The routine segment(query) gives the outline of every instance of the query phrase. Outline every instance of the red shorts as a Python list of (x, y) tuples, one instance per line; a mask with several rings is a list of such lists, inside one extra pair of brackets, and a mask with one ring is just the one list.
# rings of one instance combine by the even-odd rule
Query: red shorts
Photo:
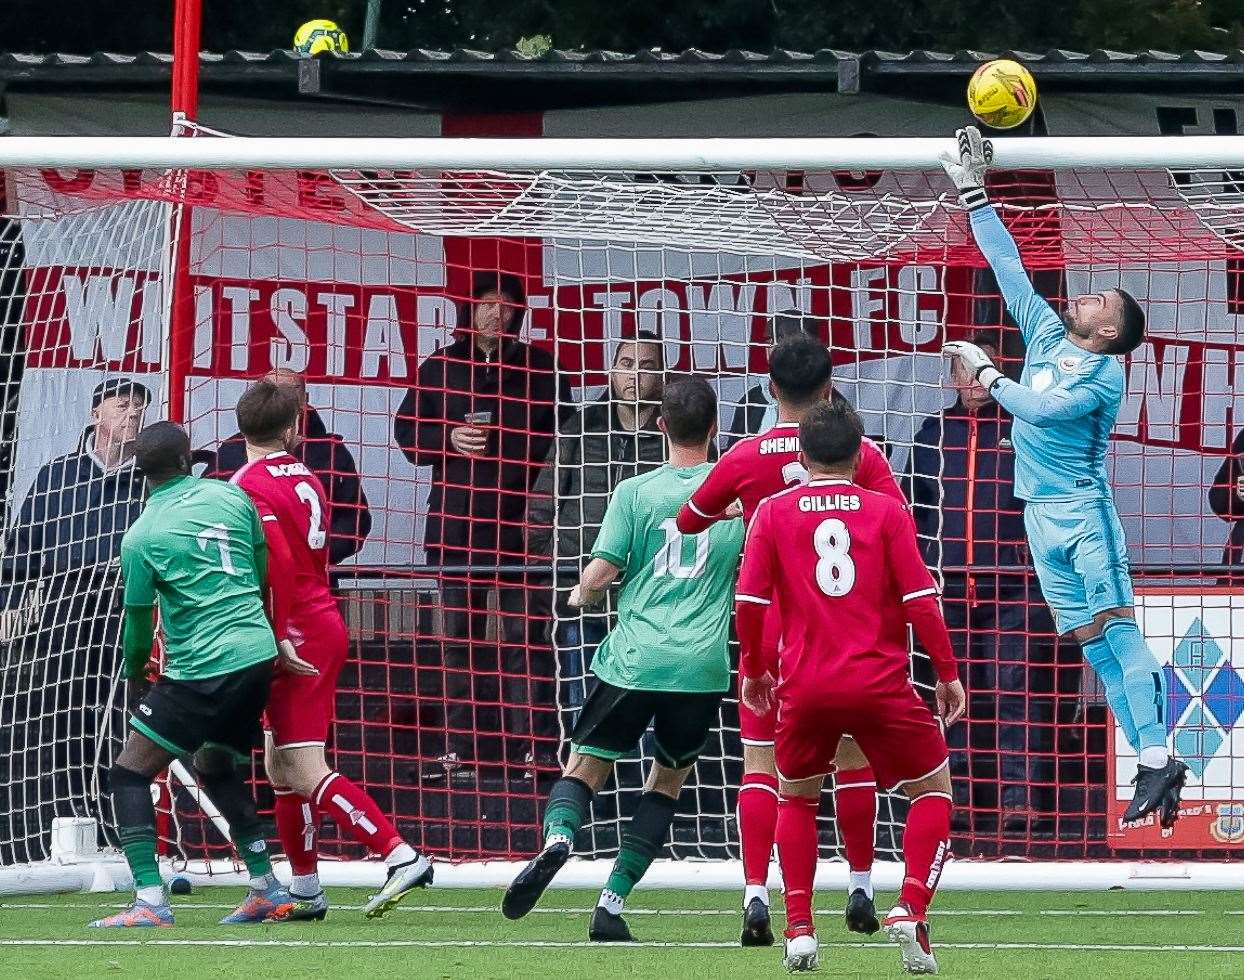
[(793, 781), (830, 773), (841, 736), (851, 735), (869, 760), (880, 787), (889, 788), (931, 775), (947, 763), (948, 749), (939, 723), (911, 686), (904, 691), (886, 692), (836, 692), (828, 693), (790, 692), (780, 698), (775, 737), (776, 768), (783, 779)]
[[(745, 745), (773, 745), (775, 728), (777, 722), (776, 711), (770, 711), (764, 716), (758, 716), (743, 703), (741, 695), (743, 677), (740, 672), (738, 679), (740, 734), (741, 742)], [(771, 605), (767, 610), (764, 622), (763, 643), (762, 649), (768, 662), (772, 665), (771, 670), (776, 676), (778, 653), (781, 636), (781, 619), (776, 605)]]
[(324, 745), (335, 713), (335, 700), (338, 678), (348, 653), (348, 633), (340, 615), (334, 613), (318, 618), (315, 622), (302, 624), (305, 630), (304, 637), (297, 649), (299, 656), (319, 668), (319, 674), (315, 676), (293, 674), (278, 668), (273, 675), (265, 717), (265, 731), (271, 733), (275, 745), (282, 748), (309, 745)]

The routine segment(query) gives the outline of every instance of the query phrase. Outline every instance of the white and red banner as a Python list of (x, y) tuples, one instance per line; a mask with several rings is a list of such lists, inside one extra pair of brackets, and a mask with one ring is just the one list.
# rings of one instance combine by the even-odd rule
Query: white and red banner
[[(211, 447), (236, 431), (231, 410), (246, 380), (280, 367), (307, 373), (311, 402), (354, 452), (376, 520), (359, 562), (395, 566), (420, 564), (429, 472), (412, 467), (393, 442), (393, 416), (421, 361), (450, 338), (474, 271), (499, 269), (522, 276), (529, 292), (525, 337), (553, 350), (582, 396), (600, 392), (615, 341), (637, 329), (653, 330), (664, 340), (667, 370), (701, 372), (718, 379), (725, 430), (742, 395), (764, 372), (766, 334), (773, 315), (796, 310), (822, 321), (835, 355), (835, 384), (862, 409), (869, 433), (887, 440), (896, 469), (905, 467), (909, 440), (923, 419), (954, 401), (939, 352), (945, 334), (960, 335), (972, 321), (973, 269), (933, 262), (826, 262), (604, 244), (434, 237), (290, 217), (236, 215), (201, 206), (194, 211), (191, 273), (195, 326), (187, 414), (195, 447)], [(166, 298), (160, 280), (167, 205), (138, 199), (53, 220), (37, 217), (51, 205), (66, 206), (66, 189), (89, 193), (79, 174), (45, 174), (15, 187), (23, 214), (28, 352), (12, 503), (19, 506), (39, 465), (76, 447), (89, 420), (90, 392), (106, 372), (142, 377), (160, 394)], [(1235, 411), (1244, 395), (1236, 328), (1244, 306), (1236, 297), (1228, 261), (1124, 268), (1121, 280), (1149, 308), (1153, 337), (1127, 362), (1127, 393), (1116, 434), (1113, 474), (1135, 561), (1217, 563), (1228, 527), (1207, 511), (1206, 489), (1244, 416)], [(1117, 265), (1068, 267), (1069, 290), (1097, 289), (1121, 279)], [(901, 191), (901, 180), (888, 174), (866, 185), (871, 194)], [(326, 202), (336, 195), (311, 180), (301, 192)]]

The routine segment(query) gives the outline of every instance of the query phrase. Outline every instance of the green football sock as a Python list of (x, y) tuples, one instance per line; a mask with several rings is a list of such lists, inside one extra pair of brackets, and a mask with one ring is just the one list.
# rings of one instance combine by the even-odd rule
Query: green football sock
[(641, 797), (635, 812), (622, 836), (622, 844), (599, 902), (615, 914), (619, 914), (624, 900), (628, 897), (637, 882), (641, 880), (653, 861), (663, 850), (674, 814), (677, 801), (661, 793), (645, 792)]
[(136, 890), (146, 888), (163, 886), (156, 853), (156, 838), (154, 827), (150, 827), (124, 828), (119, 829), (119, 837), (125, 858), (133, 876)]
[(269, 877), (272, 873), (272, 865), (266, 842), (262, 836), (256, 836), (252, 834), (236, 835), (234, 841), (237, 850), (245, 865), (252, 879)]
[(237, 768), (234, 758), (228, 750), (217, 746), (206, 746), (194, 755), (193, 768), (201, 786), (229, 824), (233, 842), (250, 875), (252, 888), (266, 888), (275, 881), (264, 834), (264, 826), (257, 816), (254, 798)]
[(162, 887), (156, 852), (155, 812), (150, 790), (151, 777), (120, 765), (114, 765), (108, 774), (119, 840), (128, 865), (134, 878), (136, 889)]
[(545, 841), (554, 836), (562, 836), (572, 842), (586, 820), (593, 795), (591, 790), (584, 782), (572, 777), (562, 777), (555, 783), (550, 792), (544, 816), (543, 827)]

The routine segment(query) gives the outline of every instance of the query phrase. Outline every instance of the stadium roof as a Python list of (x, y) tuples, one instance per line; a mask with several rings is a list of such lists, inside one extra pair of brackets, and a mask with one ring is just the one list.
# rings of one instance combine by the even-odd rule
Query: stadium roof
[[(1244, 71), (1244, 50), (1221, 52), (1194, 51), (1178, 53), (1155, 50), (1124, 52), (1101, 49), (1085, 52), (1054, 48), (1044, 52), (960, 50), (952, 53), (922, 49), (904, 53), (873, 50), (862, 52), (828, 49), (811, 52), (783, 49), (761, 52), (739, 49), (713, 53), (692, 48), (681, 52), (646, 49), (630, 53), (605, 50), (588, 51), (553, 49), (535, 58), (511, 49), (487, 51), (460, 48), (452, 50), (413, 49), (408, 51), (372, 49), (359, 53), (320, 55), (344, 69), (409, 71), (500, 72), (515, 74), (582, 72), (629, 74), (653, 72), (804, 74), (832, 71), (842, 62), (860, 62), (877, 74), (937, 74), (1005, 56), (1025, 62), (1036, 74), (1057, 77), (1152, 72), (1239, 77)], [(159, 52), (70, 54), (66, 53), (31, 54), (0, 52), (0, 80), (26, 79), (53, 72), (135, 73), (170, 69), (173, 55)], [(199, 56), (202, 67), (216, 71), (283, 68), (308, 60), (287, 48), (264, 52), (231, 50), (221, 53), (203, 51)]]
[[(508, 49), (491, 52), (460, 48), (453, 50), (376, 50), (306, 59), (289, 50), (204, 52), (199, 56), (204, 87), (245, 87), (254, 95), (282, 98), (304, 95), (418, 103), (490, 102), (499, 108), (526, 103), (543, 105), (698, 97), (752, 91), (908, 91), (913, 84), (937, 86), (940, 80), (960, 82), (973, 65), (1005, 55), (1027, 63), (1045, 90), (1094, 88), (1244, 90), (1244, 52), (1078, 51), (966, 51), (854, 52), (831, 49), (808, 52), (780, 49), (767, 52), (732, 50), (726, 52), (641, 50), (636, 52), (551, 50), (536, 58)], [(0, 86), (40, 89), (110, 86), (120, 89), (168, 87), (173, 56), (156, 52), (129, 54), (98, 52), (89, 55), (0, 53)]]

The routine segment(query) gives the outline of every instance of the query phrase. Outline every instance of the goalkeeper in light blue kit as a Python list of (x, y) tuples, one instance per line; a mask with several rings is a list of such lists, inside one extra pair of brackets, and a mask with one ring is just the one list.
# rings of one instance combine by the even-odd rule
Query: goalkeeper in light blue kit
[(1164, 828), (1175, 823), (1187, 766), (1171, 757), (1167, 747), (1165, 677), (1134, 620), (1134, 601), (1125, 541), (1106, 474), (1105, 452), (1124, 392), (1124, 372), (1116, 356), (1132, 352), (1143, 341), (1146, 317), (1134, 298), (1120, 288), (1072, 298), (1061, 318), (1033, 288), (1012, 238), (989, 201), (983, 185), (993, 150), (974, 127), (957, 132), (959, 156), (942, 155), (942, 165), (958, 190), (960, 203), (968, 212), (975, 241), (993, 271), (1008, 311), (1021, 329), (1027, 350), (1020, 384), (1005, 377), (978, 346), (954, 341), (945, 347), (1014, 418), (1015, 494), (1025, 501), (1025, 526), (1038, 578), (1061, 634), (1073, 634), (1102, 682), (1112, 711), (1139, 759), (1135, 796), (1124, 817), (1129, 823), (1156, 811)]

